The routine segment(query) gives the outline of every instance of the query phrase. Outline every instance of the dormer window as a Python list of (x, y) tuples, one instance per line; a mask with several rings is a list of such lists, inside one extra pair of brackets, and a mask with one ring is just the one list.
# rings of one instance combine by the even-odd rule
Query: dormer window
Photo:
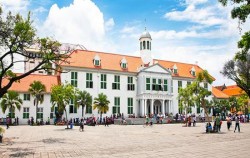
[(123, 69), (127, 69), (127, 61), (123, 56), (123, 59), (121, 61), (121, 68)]
[(193, 66), (190, 72), (192, 76), (196, 76), (196, 72), (194, 67)]
[(101, 61), (99, 56), (97, 54), (94, 58), (94, 65), (96, 66), (100, 66), (101, 65)]
[(173, 67), (173, 73), (176, 74), (178, 73), (178, 69), (176, 65), (176, 63)]

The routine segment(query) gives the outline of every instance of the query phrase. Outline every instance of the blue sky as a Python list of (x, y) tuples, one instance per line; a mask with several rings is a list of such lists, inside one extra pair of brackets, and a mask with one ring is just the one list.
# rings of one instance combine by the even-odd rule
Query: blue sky
[[(213, 85), (228, 84), (234, 83), (220, 75), (224, 62), (232, 58), (237, 50), (236, 43), (240, 37), (237, 20), (232, 20), (229, 13), (233, 6), (223, 7), (215, 0), (41, 0), (0, 0), (0, 2), (5, 12), (9, 10), (13, 12), (19, 12), (26, 17), (28, 10), (32, 12), (33, 25), (37, 28), (37, 35), (41, 37), (49, 36), (62, 42), (78, 44), (84, 45), (89, 50), (94, 50), (122, 54), (139, 56), (139, 37), (146, 26), (152, 37), (152, 52), (153, 58), (190, 63), (196, 63), (204, 69), (206, 69), (217, 79)], [(243, 32), (250, 28), (249, 23), (242, 26)]]

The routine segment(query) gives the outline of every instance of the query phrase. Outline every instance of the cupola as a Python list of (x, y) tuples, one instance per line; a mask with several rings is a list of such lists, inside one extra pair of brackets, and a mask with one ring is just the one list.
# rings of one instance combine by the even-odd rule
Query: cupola
[(139, 39), (140, 43), (140, 52), (142, 61), (144, 65), (152, 65), (153, 63), (153, 62), (151, 54), (151, 43), (152, 39), (150, 34), (147, 30), (146, 27), (144, 31), (141, 35)]

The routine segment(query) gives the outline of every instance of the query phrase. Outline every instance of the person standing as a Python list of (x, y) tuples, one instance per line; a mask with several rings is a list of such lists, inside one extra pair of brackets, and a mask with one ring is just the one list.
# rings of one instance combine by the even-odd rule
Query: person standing
[(9, 116), (7, 116), (6, 121), (6, 125), (7, 127), (5, 128), (9, 129), (10, 120)]
[(108, 117), (106, 115), (105, 122), (105, 126), (109, 127), (108, 122)]
[(226, 118), (227, 122), (227, 126), (228, 130), (230, 130), (231, 122), (231, 118), (229, 116)]
[(219, 118), (218, 113), (215, 120), (215, 124), (216, 126), (217, 132), (220, 132), (221, 123), (220, 125), (221, 121), (220, 123), (220, 116)]
[(196, 126), (196, 115), (194, 113), (193, 118), (193, 126)]
[(236, 129), (238, 126), (238, 132), (240, 132), (240, 126), (239, 122), (240, 124), (240, 119), (238, 115), (239, 114), (236, 114), (235, 121), (235, 128), (234, 133)]
[(83, 133), (84, 129), (84, 120), (83, 117), (80, 121), (80, 131), (82, 131)]

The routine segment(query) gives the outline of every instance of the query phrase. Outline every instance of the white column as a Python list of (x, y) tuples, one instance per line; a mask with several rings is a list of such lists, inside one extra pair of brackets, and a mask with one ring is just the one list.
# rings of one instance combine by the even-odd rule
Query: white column
[(173, 101), (171, 99), (171, 106), (172, 112), (174, 115), (174, 110)]
[(154, 114), (154, 108), (153, 107), (154, 99), (152, 99), (151, 102), (151, 108), (150, 106), (151, 110), (151, 114)]
[(162, 114), (166, 115), (165, 114), (165, 100), (162, 100)]
[(143, 99), (140, 99), (140, 114), (142, 117), (144, 113), (143, 109), (144, 111), (143, 104)]
[(168, 110), (168, 114), (170, 114), (170, 100), (167, 100)]
[(146, 114), (146, 99), (144, 99), (143, 102), (144, 113), (144, 117)]
[(173, 113), (172, 108), (172, 101), (170, 99), (169, 101), (170, 113), (174, 114)]

